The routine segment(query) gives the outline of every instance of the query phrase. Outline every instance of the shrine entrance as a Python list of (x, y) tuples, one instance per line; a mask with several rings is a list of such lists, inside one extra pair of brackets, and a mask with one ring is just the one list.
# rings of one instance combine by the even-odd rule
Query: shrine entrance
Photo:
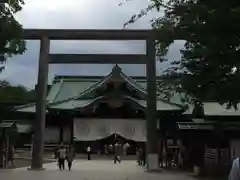
[[(147, 95), (146, 102), (147, 106), (146, 110), (147, 148), (147, 163), (149, 171), (158, 169), (158, 157), (157, 122), (156, 115), (157, 117), (156, 102), (156, 70), (155, 47), (155, 39), (162, 39), (159, 37), (160, 33), (152, 30), (63, 30), (57, 29), (47, 30), (25, 29), (23, 32), (23, 38), (30, 40), (40, 40), (40, 51), (38, 75), (38, 81), (36, 89), (37, 93), (36, 95), (37, 99), (36, 106), (36, 120), (33, 144), (32, 162), (31, 169), (42, 169), (43, 162), (44, 142), (44, 136), (46, 112), (46, 97), (47, 91), (48, 69), (48, 63), (57, 64), (83, 64), (81, 63), (90, 64), (146, 64), (147, 84)], [(50, 54), (50, 40), (144, 40), (146, 43), (146, 53), (142, 54)]]

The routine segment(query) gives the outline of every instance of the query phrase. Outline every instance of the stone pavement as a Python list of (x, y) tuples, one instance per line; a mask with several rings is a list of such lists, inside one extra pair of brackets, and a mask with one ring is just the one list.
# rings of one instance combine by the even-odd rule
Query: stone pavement
[(10, 170), (0, 171), (0, 179), (23, 180), (192, 180), (196, 179), (181, 173), (172, 173), (168, 172), (154, 173), (147, 173), (140, 167), (136, 163), (136, 161), (128, 160), (124, 161), (120, 164), (113, 164), (113, 162), (108, 160), (93, 160), (89, 161), (85, 160), (76, 160), (74, 162), (72, 171), (70, 172), (67, 170), (63, 171), (59, 171), (57, 168), (56, 163), (52, 163), (44, 164), (46, 170), (42, 171), (29, 171), (24, 168), (19, 168), (14, 170)]

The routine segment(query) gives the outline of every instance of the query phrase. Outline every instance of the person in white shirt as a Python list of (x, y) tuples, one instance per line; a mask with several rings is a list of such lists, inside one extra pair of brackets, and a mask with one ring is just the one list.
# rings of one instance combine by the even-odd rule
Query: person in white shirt
[(88, 161), (89, 160), (91, 160), (91, 149), (90, 144), (87, 148)]
[(63, 145), (59, 148), (58, 153), (58, 162), (59, 168), (60, 170), (64, 170), (65, 168), (65, 164), (66, 154), (66, 150)]
[(238, 157), (236, 158), (235, 158), (232, 164), (232, 167), (229, 174), (228, 180), (240, 180), (240, 158)]

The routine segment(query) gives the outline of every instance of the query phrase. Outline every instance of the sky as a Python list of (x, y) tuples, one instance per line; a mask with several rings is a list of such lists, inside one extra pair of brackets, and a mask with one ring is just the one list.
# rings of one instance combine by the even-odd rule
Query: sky
[[(148, 0), (129, 0), (129, 2), (119, 6), (122, 0), (25, 0), (25, 4), (22, 11), (16, 14), (16, 19), (22, 24), (24, 28), (41, 29), (122, 29), (125, 22), (129, 20), (132, 15), (139, 12), (150, 3)], [(128, 54), (145, 53), (145, 45), (143, 41), (69, 41), (51, 41), (50, 53), (89, 53), (87, 54), (102, 53), (126, 53)], [(11, 83), (15, 85), (20, 84), (32, 89), (37, 82), (37, 81), (39, 47), (40, 41), (27, 41), (27, 50), (23, 55), (15, 56), (10, 59), (6, 62), (5, 70), (0, 75), (0, 79), (8, 80)], [(108, 64), (91, 64), (69, 65), (50, 65), (48, 79), (50, 85), (55, 75), (105, 75), (109, 73), (114, 65)], [(152, 18), (162, 16), (162, 12), (153, 11), (145, 17), (133, 24), (127, 27), (129, 29), (147, 29), (151, 28), (150, 21)], [(130, 76), (138, 76), (146, 74), (145, 65), (120, 65), (123, 72)], [(171, 61), (180, 59), (180, 50), (184, 42), (178, 41), (171, 46), (168, 57)], [(164, 64), (157, 62), (157, 74), (160, 75), (162, 71), (168, 67), (168, 63), (164, 63)]]

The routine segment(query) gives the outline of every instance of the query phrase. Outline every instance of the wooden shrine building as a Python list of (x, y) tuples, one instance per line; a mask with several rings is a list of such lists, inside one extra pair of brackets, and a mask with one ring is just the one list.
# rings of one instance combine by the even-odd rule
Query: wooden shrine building
[[(118, 135), (126, 139), (138, 142), (146, 142), (146, 134), (145, 121), (146, 117), (145, 113), (147, 92), (146, 94), (146, 77), (129, 77), (122, 72), (120, 67), (116, 65), (108, 75), (104, 77), (84, 76), (74, 77), (76, 76), (56, 76), (48, 93), (47, 100), (47, 112), (45, 136), (45, 143), (57, 143), (64, 142), (69, 144), (75, 141), (86, 141), (86, 142), (104, 139), (113, 135)], [(184, 111), (185, 106), (176, 103), (164, 101), (159, 97), (157, 100), (158, 117), (166, 115), (176, 116), (182, 114)], [(19, 113), (26, 114), (35, 114), (35, 104), (27, 104), (16, 109)]]
[[(69, 144), (75, 143), (80, 153), (82, 152), (87, 144), (91, 143), (97, 151), (102, 150), (104, 143), (112, 143), (115, 136), (129, 142), (135, 146), (146, 142), (146, 99), (147, 95), (146, 88), (146, 77), (130, 77), (123, 73), (120, 67), (117, 64), (107, 76), (56, 76), (53, 81), (48, 91), (47, 100), (45, 139), (45, 144), (58, 144), (62, 142)], [(196, 117), (196, 105), (187, 104), (182, 101), (182, 95), (178, 94), (172, 97), (169, 101), (163, 100), (164, 94), (160, 92), (157, 101), (158, 136), (160, 146), (165, 146), (169, 148), (178, 146), (179, 139), (183, 142), (185, 146), (191, 149), (192, 156), (202, 158), (199, 161), (209, 162), (214, 157), (214, 159), (220, 159), (228, 164), (232, 158), (240, 155), (240, 139), (239, 135), (240, 125), (239, 121), (240, 115), (240, 110), (230, 109), (220, 105), (216, 102), (203, 102), (201, 118)], [(28, 120), (18, 120), (18, 127), (20, 127), (22, 136), (24, 140), (19, 142), (26, 144), (31, 144), (32, 131), (29, 129), (34, 125), (35, 108), (35, 104), (28, 104), (23, 106), (18, 106), (16, 110), (21, 117), (28, 117)], [(217, 152), (210, 151), (219, 147), (222, 152), (220, 157)], [(157, 82), (163, 81), (163, 77), (158, 77)], [(24, 126), (26, 131), (24, 133)]]

